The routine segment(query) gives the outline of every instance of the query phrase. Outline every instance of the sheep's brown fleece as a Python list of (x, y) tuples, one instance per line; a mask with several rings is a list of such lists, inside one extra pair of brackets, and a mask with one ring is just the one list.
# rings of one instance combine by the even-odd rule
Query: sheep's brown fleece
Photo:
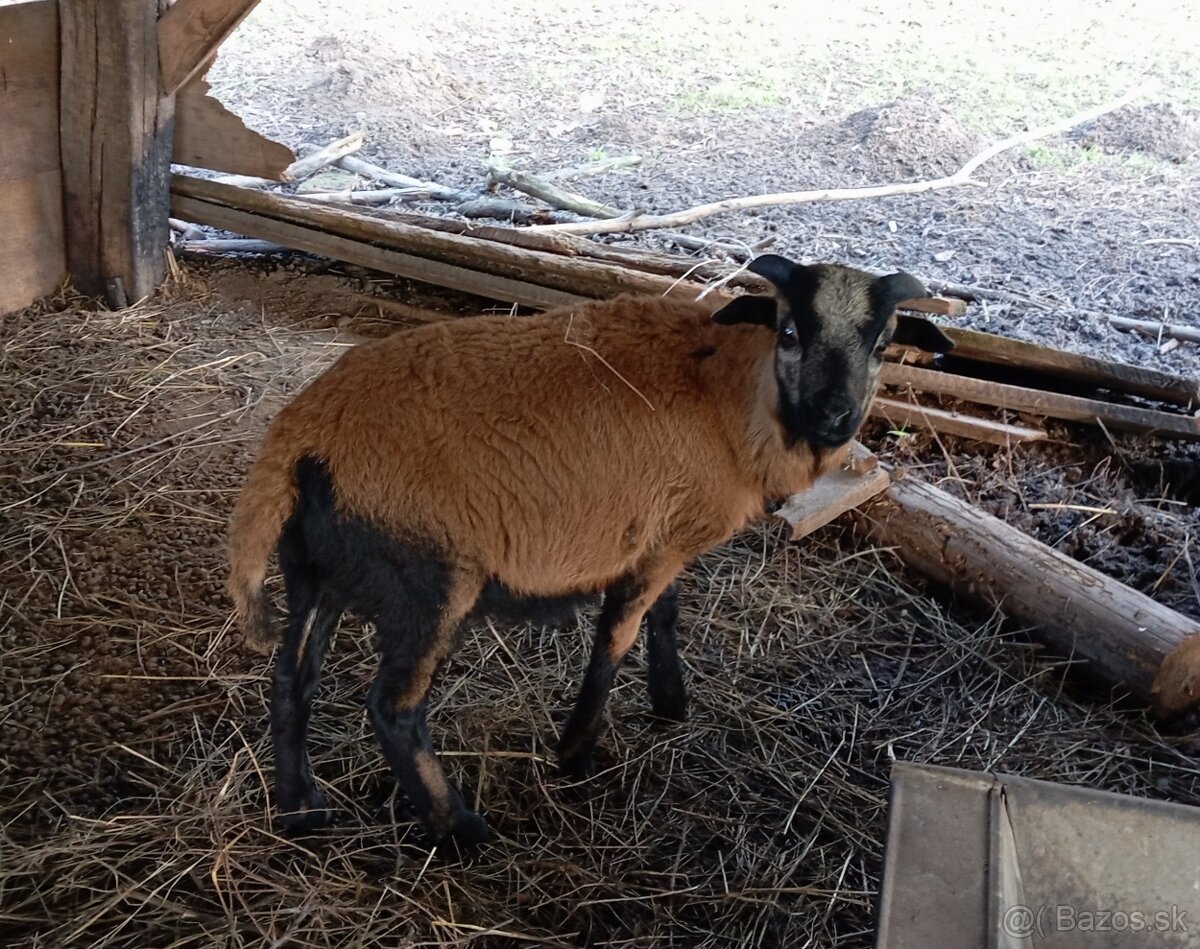
[(274, 638), (262, 590), (269, 557), (295, 502), (294, 467), (305, 455), (323, 460), (331, 473), (338, 507), (406, 540), (429, 545), (457, 569), (482, 579), (493, 578), (517, 594), (544, 595), (600, 590), (643, 563), (683, 563), (719, 544), (763, 511), (764, 500), (796, 493), (842, 460), (846, 449), (821, 450), (804, 444), (787, 446), (777, 415), (778, 387), (773, 371), (774, 334), (752, 325), (717, 326), (710, 319), (720, 300), (694, 302), (630, 296), (568, 307), (530, 318), (480, 317), (429, 325), (357, 347), (302, 392), (275, 420), (240, 497), (230, 529), (230, 590), (249, 643), (264, 647)]

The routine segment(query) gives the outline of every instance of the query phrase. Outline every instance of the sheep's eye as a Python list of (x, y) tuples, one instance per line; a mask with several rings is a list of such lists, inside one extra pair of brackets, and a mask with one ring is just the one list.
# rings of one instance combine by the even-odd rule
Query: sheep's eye
[(790, 348), (795, 347), (798, 343), (798, 337), (795, 328), (792, 324), (787, 324), (781, 330), (779, 336), (780, 344), (786, 348)]

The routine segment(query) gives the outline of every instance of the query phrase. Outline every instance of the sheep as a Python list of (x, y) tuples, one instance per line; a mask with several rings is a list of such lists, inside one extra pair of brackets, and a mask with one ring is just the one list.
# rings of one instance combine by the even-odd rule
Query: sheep
[(888, 337), (933, 337), (932, 348), (950, 345), (929, 323), (895, 323), (895, 305), (927, 291), (904, 272), (882, 277), (835, 265), (802, 266), (769, 254), (748, 265), (771, 284), (770, 295), (743, 295), (725, 303), (630, 296), (578, 304), (528, 318), (479, 317), (433, 324), (353, 348), (283, 409), (271, 426), (237, 503), (229, 529), (230, 592), (248, 644), (270, 649), (273, 637), (264, 586), (269, 557), (276, 550), (287, 594), (286, 628), (274, 667), (270, 718), (275, 757), (276, 806), (285, 831), (305, 831), (328, 824), (333, 814), (312, 779), (305, 736), (327, 639), (345, 609), (374, 622), (381, 662), (366, 702), (374, 733), (400, 786), (432, 841), (474, 846), (488, 838), (486, 819), (468, 808), (439, 763), (426, 724), (426, 696), (464, 621), (481, 613), (561, 607), (579, 597), (603, 595), (590, 662), (558, 745), (559, 765), (567, 775), (587, 775), (614, 677), (646, 618), (649, 699), (656, 715), (683, 721), (688, 703), (676, 643), (676, 577), (688, 563), (764, 514), (765, 504), (804, 489), (842, 461), (866, 413)]

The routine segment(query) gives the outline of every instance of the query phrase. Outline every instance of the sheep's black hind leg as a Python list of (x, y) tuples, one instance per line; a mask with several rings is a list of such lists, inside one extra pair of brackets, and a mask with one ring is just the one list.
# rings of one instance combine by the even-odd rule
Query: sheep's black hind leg
[(596, 639), (578, 698), (565, 726), (558, 747), (560, 769), (568, 776), (584, 776), (590, 771), (608, 697), (621, 661), (635, 642), (643, 616), (675, 578), (681, 564), (673, 561), (618, 581), (607, 590), (597, 625)]
[(330, 634), (342, 610), (329, 604), (314, 573), (303, 561), (302, 548), (293, 543), (286, 532), (279, 549), (287, 592), (288, 606), (288, 626), (274, 667), (271, 703), (271, 729), (275, 760), (276, 807), (284, 830), (295, 832), (311, 830), (329, 824), (333, 815), (323, 795), (317, 790), (311, 771), (307, 750), (307, 733), (313, 699), (319, 684), (321, 663)]
[(452, 575), (442, 584), (435, 581), (424, 584), (428, 589), (411, 588), (386, 618), (378, 618), (381, 659), (379, 673), (369, 692), (368, 707), (375, 734), (396, 778), (430, 837), (438, 844), (448, 840), (470, 847), (486, 841), (489, 832), (484, 818), (466, 806), (460, 793), (449, 781), (438, 760), (426, 725), (426, 696), (439, 667), (450, 654), (457, 629), (474, 604), (482, 584)]
[(678, 615), (678, 587), (673, 582), (646, 613), (647, 686), (654, 714), (662, 718), (682, 722), (687, 718), (687, 694), (677, 647), (676, 634)]

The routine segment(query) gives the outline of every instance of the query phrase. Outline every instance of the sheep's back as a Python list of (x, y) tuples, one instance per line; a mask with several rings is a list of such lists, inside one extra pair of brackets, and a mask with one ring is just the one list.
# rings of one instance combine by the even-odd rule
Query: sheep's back
[(712, 326), (706, 305), (625, 299), (528, 318), (476, 318), (425, 327), (352, 350), (281, 414), (278, 428), (298, 442), (309, 441), (330, 466), (341, 507), (386, 528), (438, 546), (476, 564), (517, 591), (541, 593), (600, 586), (666, 544), (704, 549), (744, 522), (761, 498), (729, 490), (739, 479), (725, 421), (707, 386), (708, 362), (745, 335)]

